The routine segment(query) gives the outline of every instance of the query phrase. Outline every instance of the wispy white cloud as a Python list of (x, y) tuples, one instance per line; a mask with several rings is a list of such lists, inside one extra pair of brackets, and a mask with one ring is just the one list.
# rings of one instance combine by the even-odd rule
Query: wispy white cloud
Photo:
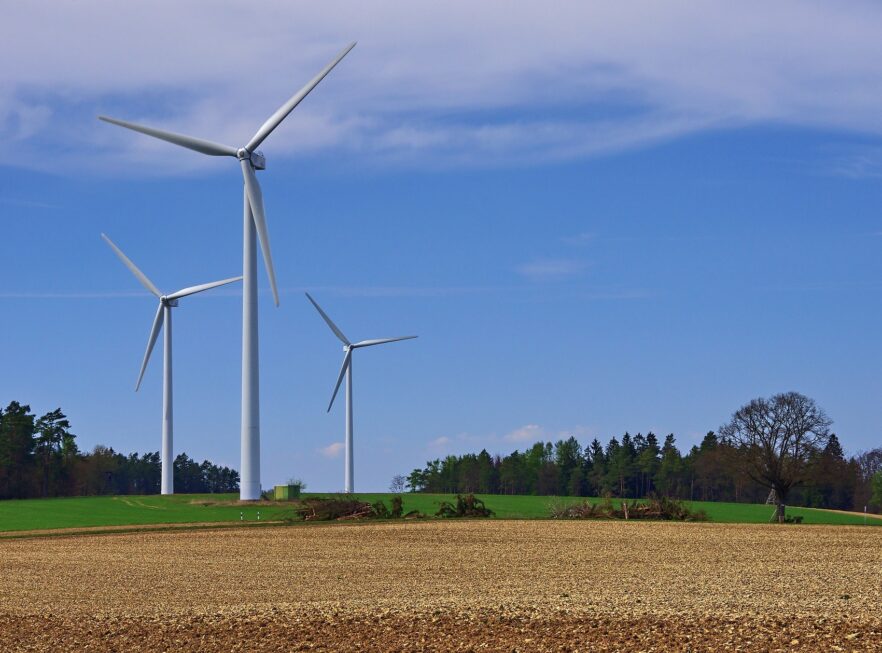
[(123, 11), (111, 0), (37, 1), (5, 5), (0, 37), (8, 51), (29, 53), (5, 69), (0, 87), (0, 139), (16, 152), (12, 164), (40, 168), (165, 174), (220, 165), (217, 161), (184, 150), (170, 157), (172, 146), (96, 122), (96, 113), (108, 113), (236, 145), (246, 140), (271, 112), (353, 37), (360, 44), (265, 144), (269, 158), (333, 152), (380, 162), (448, 166), (520, 165), (579, 158), (660, 142), (700, 131), (765, 122), (882, 134), (882, 96), (871, 90), (882, 85), (882, 5), (869, 2), (850, 3), (846, 12), (835, 0), (762, 2), (617, 2), (565, 3), (551, 11), (539, 0), (425, 3), (396, 0), (339, 4), (269, 1), (256, 13), (246, 4), (214, 1), (128, 0)]
[(882, 147), (867, 146), (859, 148), (852, 148), (848, 151), (834, 156), (828, 165), (828, 171), (835, 175), (855, 179), (882, 179)]
[(466, 453), (486, 449), (492, 454), (506, 454), (517, 448), (523, 450), (540, 441), (555, 441), (575, 436), (584, 446), (597, 435), (597, 428), (581, 425), (564, 428), (553, 428), (534, 423), (528, 423), (501, 434), (497, 433), (475, 433), (464, 431), (452, 436), (441, 436), (428, 443), (428, 448), (437, 451)]
[(584, 262), (567, 259), (540, 259), (527, 263), (523, 264), (517, 267), (517, 271), (520, 275), (533, 282), (540, 282), (561, 281), (578, 275), (584, 270), (585, 266)]
[(335, 442), (318, 450), (320, 454), (328, 458), (334, 458), (338, 457), (343, 452), (344, 448), (344, 443), (340, 442)]
[(508, 442), (519, 443), (535, 442), (546, 437), (546, 430), (538, 424), (527, 424), (512, 431), (503, 436), (503, 440)]
[(57, 205), (36, 200), (24, 199), (18, 199), (6, 197), (2, 197), (0, 200), (0, 204), (20, 207), (25, 208), (50, 209), (56, 209), (61, 208)]

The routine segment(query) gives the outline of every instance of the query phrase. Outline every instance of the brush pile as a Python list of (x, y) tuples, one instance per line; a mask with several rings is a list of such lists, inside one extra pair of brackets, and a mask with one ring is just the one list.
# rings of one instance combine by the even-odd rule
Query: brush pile
[(551, 517), (555, 519), (607, 519), (677, 521), (707, 521), (707, 514), (703, 511), (693, 511), (680, 501), (663, 496), (652, 495), (643, 502), (631, 501), (614, 502), (609, 498), (599, 503), (593, 503), (586, 501), (575, 504), (557, 504), (550, 506)]
[(401, 518), (410, 519), (424, 517), (417, 511), (403, 512), (403, 502), (400, 496), (393, 497), (391, 501), (391, 510), (382, 500), (371, 503), (349, 495), (327, 497), (313, 497), (302, 499), (294, 510), (295, 521), (335, 521), (369, 519), (397, 519)]
[(361, 500), (356, 497), (339, 497), (312, 497), (300, 500), (299, 504), (293, 511), (299, 520), (306, 521), (326, 521), (360, 519), (374, 517), (375, 510), (373, 504)]

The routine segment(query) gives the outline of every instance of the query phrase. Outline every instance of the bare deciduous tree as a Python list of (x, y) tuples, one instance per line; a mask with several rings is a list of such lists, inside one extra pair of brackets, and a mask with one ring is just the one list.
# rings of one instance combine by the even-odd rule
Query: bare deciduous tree
[(777, 394), (769, 399), (762, 398), (754, 399), (734, 413), (730, 422), (719, 429), (721, 438), (733, 448), (743, 464), (745, 472), (755, 481), (775, 491), (777, 504), (776, 517), (779, 522), (783, 522), (785, 517), (785, 505), (790, 489), (804, 481), (810, 458), (824, 448), (830, 440), (830, 427), (832, 422), (813, 400), (796, 392)]
[(400, 474), (394, 476), (390, 484), (390, 491), (394, 493), (402, 493), (405, 489), (407, 481), (406, 477)]

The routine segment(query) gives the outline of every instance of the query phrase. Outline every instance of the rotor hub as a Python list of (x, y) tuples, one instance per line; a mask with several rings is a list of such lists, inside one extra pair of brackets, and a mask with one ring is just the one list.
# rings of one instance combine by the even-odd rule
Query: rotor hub
[(249, 160), (252, 166), (256, 170), (264, 170), (266, 166), (265, 158), (261, 151), (257, 150), (250, 152), (244, 147), (237, 150), (237, 158), (240, 160)]

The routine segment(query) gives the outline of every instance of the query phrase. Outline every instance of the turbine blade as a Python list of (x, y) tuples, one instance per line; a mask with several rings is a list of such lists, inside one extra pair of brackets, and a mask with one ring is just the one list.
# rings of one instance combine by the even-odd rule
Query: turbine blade
[(315, 87), (355, 46), (357, 42), (353, 42), (346, 47), (323, 69), (311, 80), (265, 121), (245, 147), (249, 152), (253, 152), (265, 139)]
[(330, 411), (336, 397), (345, 374), (351, 362), (352, 351), (347, 349), (341, 368), (327, 411), (328, 412)]
[(353, 344), (352, 347), (355, 348), (365, 347), (399, 341), (417, 338), (419, 336), (406, 336), (400, 337), (381, 339), (366, 340)]
[(237, 149), (232, 147), (197, 138), (158, 129), (104, 116), (97, 116), (100, 120), (136, 131), (195, 151), (212, 156), (228, 156), (237, 157)]
[(102, 233), (101, 236), (113, 250), (119, 258), (147, 290), (159, 298), (162, 294), (159, 290), (146, 276), (106, 235)]
[(164, 319), (162, 302), (160, 302), (150, 333), (146, 350), (136, 385), (135, 391), (138, 391), (142, 380), (150, 357), (156, 341), (163, 324)]
[(338, 338), (347, 346), (351, 344), (344, 334), (342, 332), (334, 323), (307, 291), (306, 295), (309, 300), (314, 306), (327, 324)]
[(279, 307), (279, 298), (270, 247), (269, 237), (266, 223), (262, 193), (253, 168), (249, 160), (243, 159), (241, 161), (246, 191), (251, 209), (253, 219), (274, 298), (275, 305)]
[(167, 299), (172, 300), (181, 298), (234, 282), (242, 280), (242, 276), (231, 278), (199, 285), (182, 289), (167, 296)]

